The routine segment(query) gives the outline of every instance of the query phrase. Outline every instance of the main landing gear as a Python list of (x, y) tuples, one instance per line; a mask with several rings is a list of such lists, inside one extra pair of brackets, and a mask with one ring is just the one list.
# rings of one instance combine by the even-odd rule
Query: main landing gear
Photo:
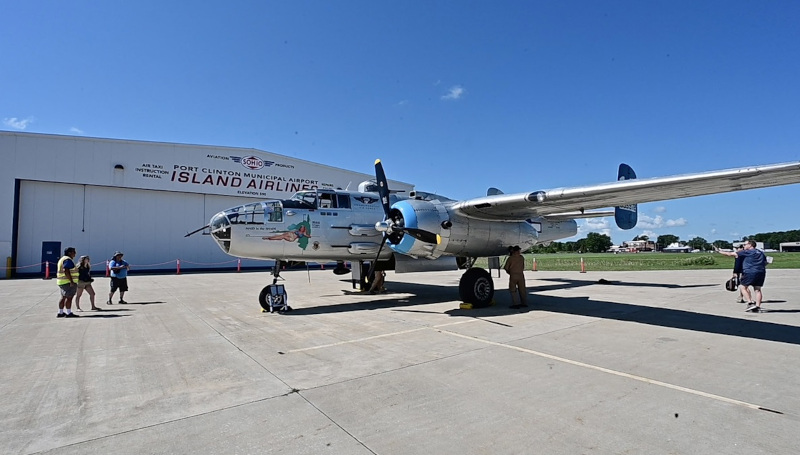
[[(471, 267), (466, 270), (459, 281), (459, 297), (462, 302), (470, 304), (475, 308), (487, 307), (492, 304), (494, 293), (494, 285), (492, 277), (488, 271), (479, 267)], [(288, 297), (283, 284), (277, 284), (284, 261), (277, 260), (272, 271), (273, 280), (272, 284), (264, 287), (259, 294), (259, 303), (264, 312), (284, 312), (293, 310), (288, 304)], [(367, 289), (368, 280), (362, 274), (359, 285), (361, 289)], [(363, 270), (363, 265), (359, 268)]]
[(492, 302), (494, 292), (493, 279), (488, 271), (479, 267), (473, 267), (466, 270), (462, 276), (459, 283), (459, 296), (463, 303), (472, 304), (473, 308), (480, 308), (489, 306)]
[(280, 313), (293, 310), (288, 304), (288, 297), (283, 284), (277, 284), (279, 277), (280, 271), (283, 265), (283, 261), (276, 260), (272, 271), (273, 279), (273, 283), (263, 288), (259, 295), (259, 303), (262, 308), (262, 312), (278, 312)]

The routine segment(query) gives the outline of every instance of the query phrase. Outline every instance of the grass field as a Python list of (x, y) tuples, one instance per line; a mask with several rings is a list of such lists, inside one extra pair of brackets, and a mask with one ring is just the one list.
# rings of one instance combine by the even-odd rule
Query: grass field
[[(625, 271), (648, 270), (683, 270), (706, 269), (733, 269), (734, 258), (715, 253), (649, 253), (624, 253), (620, 254), (602, 253), (576, 254), (556, 254), (524, 255), (526, 263), (526, 270), (532, 270), (535, 257), (538, 271), (579, 271), (581, 267), (581, 259), (583, 259), (587, 271)], [(778, 269), (800, 269), (800, 253), (770, 253), (766, 254), (774, 258), (773, 262), (767, 268)], [(477, 261), (476, 266), (487, 268), (488, 264), (487, 259), (483, 258)], [(505, 257), (501, 257), (501, 264), (505, 261)]]

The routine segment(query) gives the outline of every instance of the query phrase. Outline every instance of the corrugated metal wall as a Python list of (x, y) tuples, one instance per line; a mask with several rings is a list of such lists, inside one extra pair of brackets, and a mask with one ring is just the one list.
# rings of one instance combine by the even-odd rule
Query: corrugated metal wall
[[(20, 213), (18, 231), (18, 267), (41, 263), (42, 241), (60, 241), (63, 247), (75, 246), (79, 256), (88, 254), (96, 264), (110, 258), (115, 250), (124, 250), (126, 260), (141, 270), (174, 270), (176, 259), (181, 259), (181, 269), (220, 267), (236, 268), (235, 259), (223, 253), (212, 239), (200, 234), (185, 238), (185, 234), (206, 224), (212, 215), (223, 209), (243, 203), (252, 202), (251, 198), (95, 186), (46, 182), (22, 181), (20, 188)], [(264, 264), (258, 261), (243, 261), (243, 266)], [(20, 269), (21, 273), (39, 272), (38, 268)]]

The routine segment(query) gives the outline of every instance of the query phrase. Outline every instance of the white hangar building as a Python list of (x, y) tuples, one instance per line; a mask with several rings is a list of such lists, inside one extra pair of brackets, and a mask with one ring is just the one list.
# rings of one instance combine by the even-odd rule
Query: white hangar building
[[(204, 225), (219, 211), (258, 199), (288, 199), (297, 190), (349, 188), (353, 189), (373, 176), (252, 149), (65, 136), (0, 131), (0, 153), (3, 163), (0, 173), (0, 213), (6, 214), (0, 225), (0, 254), (5, 260), (3, 276), (44, 276), (46, 261), (51, 263), (51, 274), (55, 274), (55, 264), (67, 246), (74, 246), (80, 255), (90, 255), (96, 275), (104, 273), (105, 263), (117, 249), (122, 251), (134, 271), (176, 271), (178, 259), (182, 270), (217, 270), (238, 268), (237, 259), (227, 255), (209, 238), (199, 233), (188, 238), (184, 235)], [(242, 259), (242, 268), (267, 266), (266, 262)], [(392, 189), (410, 191), (413, 185), (392, 181)]]

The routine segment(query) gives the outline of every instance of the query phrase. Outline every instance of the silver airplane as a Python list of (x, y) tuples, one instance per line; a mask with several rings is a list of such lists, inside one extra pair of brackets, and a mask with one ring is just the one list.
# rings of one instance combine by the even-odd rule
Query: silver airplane
[[(476, 258), (506, 255), (510, 246), (520, 246), (523, 250), (576, 235), (578, 218), (613, 216), (620, 229), (631, 229), (637, 224), (637, 204), (642, 203), (800, 183), (800, 162), (765, 165), (638, 180), (629, 165), (620, 164), (617, 181), (602, 184), (510, 194), (491, 188), (484, 197), (455, 201), (442, 196), (418, 191), (401, 196), (389, 190), (381, 161), (375, 160), (376, 181), (362, 183), (357, 191), (318, 189), (298, 192), (289, 200), (266, 200), (228, 209), (214, 215), (208, 225), (187, 235), (207, 229), (224, 252), (235, 257), (275, 260), (273, 286), (278, 279), (282, 264), (288, 261), (337, 261), (335, 274), (350, 273), (344, 266), (345, 260), (360, 266), (370, 261), (369, 277), (376, 267), (403, 272), (466, 268), (459, 285), (459, 299), (476, 307), (490, 305), (495, 291), (489, 271), (473, 266)], [(262, 308), (269, 309), (267, 285), (258, 297)]]

